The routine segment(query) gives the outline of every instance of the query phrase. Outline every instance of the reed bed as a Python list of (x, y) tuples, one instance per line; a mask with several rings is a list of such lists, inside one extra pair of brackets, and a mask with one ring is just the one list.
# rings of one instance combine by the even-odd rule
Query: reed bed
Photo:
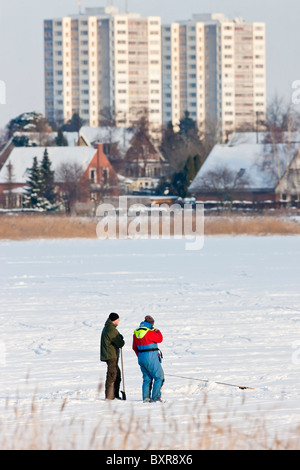
[(296, 429), (292, 429), (282, 437), (273, 432), (273, 436), (263, 414), (252, 416), (246, 413), (243, 418), (229, 406), (215, 420), (215, 412), (209, 406), (207, 395), (203, 394), (199, 401), (198, 405), (187, 403), (181, 417), (172, 412), (172, 404), (167, 403), (155, 405), (155, 412), (146, 404), (147, 411), (143, 411), (128, 402), (122, 404), (126, 410), (113, 406), (108, 402), (101, 403), (100, 395), (95, 399), (93, 417), (93, 423), (89, 423), (83, 414), (71, 415), (68, 409), (68, 399), (55, 399), (42, 405), (35, 395), (27, 406), (20, 406), (16, 400), (6, 400), (5, 411), (0, 420), (0, 450), (129, 450), (267, 450), (300, 450), (300, 426)]
[(229, 217), (224, 216), (216, 217), (209, 217), (205, 218), (205, 235), (248, 235), (252, 236), (259, 235), (257, 236), (274, 235), (300, 235), (300, 223), (287, 217), (274, 215), (270, 216), (254, 215), (256, 216), (245, 216), (237, 215)]
[[(14, 215), (1, 214), (0, 219), (0, 239), (8, 240), (46, 239), (65, 238), (69, 239), (76, 238), (84, 238), (97, 239), (97, 227), (98, 219), (87, 217), (74, 217), (59, 215), (31, 214), (22, 214)], [(204, 218), (204, 234), (208, 236), (211, 235), (249, 235), (254, 236), (277, 235), (300, 235), (300, 223), (290, 217), (283, 215), (243, 215), (239, 214), (233, 215), (206, 215)], [(196, 228), (195, 219), (188, 226), (195, 234)], [(174, 227), (171, 222), (170, 229), (170, 236), (174, 235)], [(188, 234), (187, 232), (180, 228), (180, 233)], [(149, 238), (151, 231), (151, 225), (149, 220)], [(162, 224), (160, 223), (159, 233), (161, 234)], [(127, 223), (130, 224), (130, 218)]]
[(96, 226), (97, 222), (94, 219), (81, 217), (72, 217), (56, 215), (32, 214), (16, 214), (11, 215), (0, 215), (0, 239), (15, 240), (38, 239), (46, 239), (65, 238), (69, 239), (74, 238), (96, 238)]

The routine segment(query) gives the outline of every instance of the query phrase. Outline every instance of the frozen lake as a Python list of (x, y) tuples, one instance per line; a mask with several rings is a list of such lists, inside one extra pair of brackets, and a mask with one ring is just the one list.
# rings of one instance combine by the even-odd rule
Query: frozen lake
[[(169, 441), (179, 448), (194, 444), (186, 441), (185, 430), (191, 414), (200, 415), (204, 394), (211, 410), (212, 418), (221, 425), (229, 419), (242, 428), (246, 425), (245, 415), (252, 420), (263, 416), (269, 431), (281, 433), (300, 425), (300, 398), (299, 383), (300, 361), (300, 237), (206, 237), (203, 250), (186, 252), (184, 242), (179, 240), (50, 240), (18, 242), (0, 241), (1, 304), (0, 309), (0, 360), (1, 382), (0, 404), (6, 425), (13, 420), (7, 406), (7, 399), (21, 407), (29, 405), (35, 392), (37, 404), (42, 406), (45, 421), (55, 420), (60, 401), (67, 399), (64, 418), (85, 419), (85, 430), (77, 435), (83, 447), (86, 430), (101, 423), (96, 439), (103, 438), (116, 415), (129, 422), (134, 413), (142, 419), (152, 419), (149, 407), (155, 407), (153, 426), (155, 430), (154, 449), (158, 442), (167, 447)], [(148, 313), (152, 315), (165, 338), (161, 346), (164, 355), (163, 366), (166, 376), (163, 393), (166, 403), (145, 405), (141, 401), (141, 375), (135, 355), (131, 349), (133, 331)], [(127, 401), (108, 404), (104, 399), (104, 393), (97, 394), (98, 384), (105, 379), (106, 365), (99, 362), (99, 336), (110, 311), (118, 312), (121, 319), (118, 330), (125, 336), (124, 358)], [(256, 390), (242, 390), (233, 387), (217, 385), (215, 381), (254, 387)], [(207, 384), (171, 375), (208, 380)], [(171, 421), (179, 420), (184, 425), (179, 430)], [(148, 440), (147, 427), (144, 431), (144, 442)], [(143, 448), (143, 442), (136, 447)]]

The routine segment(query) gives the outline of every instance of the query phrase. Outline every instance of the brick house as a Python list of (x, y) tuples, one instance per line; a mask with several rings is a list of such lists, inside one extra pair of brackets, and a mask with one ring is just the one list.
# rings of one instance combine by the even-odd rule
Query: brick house
[[(54, 172), (54, 180), (57, 194), (59, 199), (63, 198), (68, 187), (77, 184), (84, 190), (78, 192), (78, 196), (77, 201), (86, 203), (91, 200), (98, 201), (105, 195), (118, 196), (119, 192), (119, 179), (103, 150), (103, 144), (98, 144), (93, 147), (82, 146), (74, 147), (47, 147), (49, 159), (51, 160), (51, 167)], [(4, 208), (8, 206), (8, 199), (12, 202), (14, 207), (22, 207), (22, 198), (25, 191), (27, 179), (35, 156), (41, 163), (46, 147), (19, 147), (13, 149), (0, 171), (0, 207)], [(68, 180), (66, 175), (71, 173), (68, 169), (76, 169), (78, 175), (78, 181)]]
[[(275, 145), (259, 143), (244, 143), (221, 145), (216, 145), (212, 150), (189, 187), (189, 192), (197, 201), (209, 203), (215, 202), (228, 201), (239, 203), (247, 201), (251, 204), (256, 203), (277, 206), (285, 202), (300, 203), (300, 142), (293, 143), (279, 143)], [(293, 185), (291, 185), (291, 173), (293, 177)]]

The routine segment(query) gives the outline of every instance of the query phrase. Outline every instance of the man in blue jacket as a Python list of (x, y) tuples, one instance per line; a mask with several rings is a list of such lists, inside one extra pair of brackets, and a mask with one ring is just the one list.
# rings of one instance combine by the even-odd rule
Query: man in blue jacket
[[(133, 336), (133, 343), (132, 348), (135, 352), (138, 358), (138, 362), (143, 375), (143, 384), (142, 388), (143, 400), (144, 402), (157, 401), (161, 401), (161, 388), (164, 382), (164, 373), (161, 364), (161, 360), (162, 358), (161, 353), (157, 346), (157, 343), (161, 343), (163, 339), (162, 333), (158, 330), (154, 328), (154, 319), (149, 315), (145, 317), (145, 321), (141, 322), (140, 327), (135, 330)], [(152, 398), (151, 395), (151, 389), (152, 391)]]

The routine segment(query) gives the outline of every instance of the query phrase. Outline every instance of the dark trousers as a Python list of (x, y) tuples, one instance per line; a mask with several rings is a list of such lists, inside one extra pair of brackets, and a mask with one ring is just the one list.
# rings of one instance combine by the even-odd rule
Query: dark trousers
[(118, 365), (118, 359), (111, 359), (107, 361), (106, 360), (107, 366), (107, 371), (105, 387), (105, 395), (106, 399), (111, 400), (115, 398), (119, 398), (119, 392), (121, 380), (121, 373), (120, 369)]

